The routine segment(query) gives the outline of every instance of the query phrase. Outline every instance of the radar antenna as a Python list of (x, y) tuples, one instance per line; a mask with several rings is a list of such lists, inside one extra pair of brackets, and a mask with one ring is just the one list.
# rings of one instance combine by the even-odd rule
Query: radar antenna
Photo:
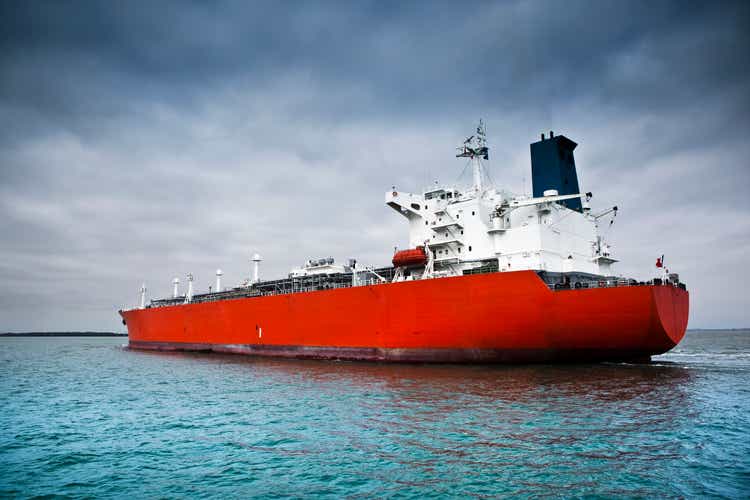
[(455, 157), (480, 158), (488, 160), (489, 155), (488, 148), (486, 145), (486, 134), (483, 120), (480, 120), (476, 130), (476, 134), (472, 135), (465, 139), (462, 146), (457, 148), (458, 152)]
[(456, 157), (463, 158), (468, 158), (473, 162), (474, 182), (474, 187), (479, 194), (483, 193), (482, 178), (482, 168), (480, 159), (489, 160), (489, 150), (486, 144), (486, 134), (484, 122), (480, 119), (479, 123), (476, 129), (476, 134), (470, 136), (464, 141), (462, 146), (457, 148), (457, 152)]

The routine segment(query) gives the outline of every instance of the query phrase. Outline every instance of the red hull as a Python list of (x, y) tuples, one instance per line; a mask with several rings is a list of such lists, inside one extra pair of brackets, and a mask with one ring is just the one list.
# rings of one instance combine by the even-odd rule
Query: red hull
[(668, 351), (683, 338), (687, 325), (689, 296), (686, 291), (672, 286), (635, 286), (551, 291), (533, 270), (414, 281), (301, 293), (122, 311), (128, 330), (130, 347), (138, 349), (215, 351), (286, 357), (364, 360), (437, 362), (534, 362), (638, 359)]

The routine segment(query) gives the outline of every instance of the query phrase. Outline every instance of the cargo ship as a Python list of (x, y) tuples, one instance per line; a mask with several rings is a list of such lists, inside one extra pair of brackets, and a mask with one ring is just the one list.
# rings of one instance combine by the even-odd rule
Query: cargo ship
[(409, 248), (395, 251), (390, 267), (360, 266), (353, 258), (340, 265), (333, 258), (311, 259), (281, 279), (265, 280), (259, 278), (260, 255), (254, 253), (249, 276), (236, 286), (222, 288), (222, 271), (216, 271), (216, 285), (206, 293), (194, 293), (192, 273), (187, 276), (187, 290), (182, 294), (176, 277), (172, 297), (146, 300), (146, 286), (142, 286), (140, 305), (119, 312), (128, 331), (130, 349), (176, 351), (204, 351), (278, 357), (406, 362), (491, 363), (538, 363), (594, 361), (645, 361), (674, 347), (683, 338), (688, 322), (689, 294), (677, 273), (668, 272), (661, 257), (646, 281), (616, 275), (612, 270), (616, 262), (609, 244), (600, 236), (600, 226), (614, 223), (617, 206), (592, 212), (592, 193), (580, 191), (574, 156), (575, 142), (552, 132), (530, 145), (532, 194), (515, 194), (492, 186), (486, 169), (489, 155), (484, 124), (480, 121), (475, 133), (464, 140), (456, 152), (472, 179), (463, 186), (437, 184), (416, 194), (392, 188), (385, 193), (385, 204), (408, 224)]

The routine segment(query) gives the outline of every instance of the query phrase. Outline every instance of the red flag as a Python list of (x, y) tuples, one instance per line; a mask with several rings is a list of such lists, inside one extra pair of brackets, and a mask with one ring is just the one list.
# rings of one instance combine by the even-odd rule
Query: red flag
[(659, 258), (657, 258), (656, 262), (656, 266), (657, 268), (661, 268), (663, 267), (664, 255), (663, 255)]

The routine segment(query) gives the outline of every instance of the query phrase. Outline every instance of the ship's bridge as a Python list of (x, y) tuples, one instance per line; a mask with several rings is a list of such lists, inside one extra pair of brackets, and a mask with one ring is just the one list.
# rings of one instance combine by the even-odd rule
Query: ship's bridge
[(437, 199), (446, 200), (449, 202), (453, 199), (457, 199), (461, 193), (457, 189), (453, 188), (438, 188), (428, 191), (423, 194), (425, 200)]

